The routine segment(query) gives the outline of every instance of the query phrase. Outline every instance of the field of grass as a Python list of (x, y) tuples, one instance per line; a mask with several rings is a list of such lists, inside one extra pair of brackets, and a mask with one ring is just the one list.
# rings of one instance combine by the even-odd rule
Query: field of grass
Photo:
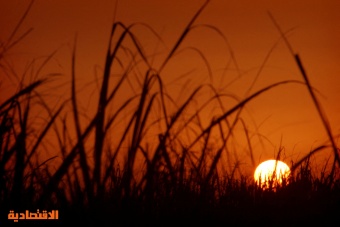
[[(87, 116), (87, 122), (82, 120), (82, 113), (79, 109), (76, 74), (77, 51), (75, 41), (72, 59), (71, 78), (66, 92), (69, 96), (57, 106), (50, 106), (47, 97), (40, 92), (55, 80), (55, 75), (42, 76), (40, 72), (53, 56), (48, 57), (37, 69), (32, 67), (26, 71), (35, 75), (29, 82), (19, 78), (17, 91), (0, 99), (0, 224), (28, 225), (31, 220), (23, 220), (16, 223), (7, 219), (8, 211), (22, 212), (26, 210), (59, 210), (59, 220), (31, 221), (38, 225), (59, 226), (67, 223), (84, 224), (108, 223), (112, 226), (184, 226), (197, 224), (209, 226), (249, 226), (254, 224), (268, 226), (297, 226), (303, 224), (313, 224), (338, 223), (337, 216), (340, 210), (339, 150), (298, 55), (293, 51), (280, 28), (276, 25), (282, 39), (286, 43), (301, 72), (302, 81), (287, 80), (272, 84), (253, 93), (229, 106), (223, 105), (223, 100), (232, 98), (207, 83), (188, 89), (180, 102), (174, 101), (172, 94), (168, 93), (162, 74), (163, 70), (171, 61), (195, 24), (207, 1), (187, 25), (159, 68), (152, 68), (149, 57), (132, 31), (134, 26), (118, 22), (113, 24), (102, 76), (99, 81), (96, 112)], [(242, 117), (244, 107), (263, 94), (273, 89), (291, 83), (302, 84), (301, 89), (307, 89), (329, 137), (329, 143), (316, 148), (303, 158), (291, 164), (292, 174), (284, 185), (264, 190), (254, 183), (252, 176), (244, 175), (237, 156), (229, 150), (234, 138), (234, 129), (241, 126), (248, 137), (247, 127)], [(0, 63), (2, 74), (11, 77), (13, 71), (6, 58), (12, 47), (24, 40), (31, 30), (18, 35), (18, 29), (25, 18), (25, 14), (9, 38), (0, 45)], [(320, 172), (315, 174), (312, 170), (313, 155), (326, 149), (333, 149), (333, 154)], [(213, 106), (218, 106), (219, 114), (211, 118), (208, 125), (202, 123), (202, 112)], [(46, 154), (47, 138), (50, 134), (56, 138), (54, 155)], [(119, 96), (131, 81), (136, 85), (132, 86), (134, 95), (123, 99)], [(211, 95), (202, 103), (198, 101), (208, 90)], [(251, 144), (249, 144), (250, 158), (254, 164)], [(36, 120), (45, 115), (43, 122), (37, 125)], [(209, 67), (204, 54), (196, 50)], [(236, 65), (231, 53), (230, 61)], [(62, 160), (52, 166), (54, 160)], [(208, 27), (218, 32), (218, 28)], [(279, 149), (277, 158), (281, 159)], [(161, 40), (155, 32), (148, 28), (153, 33)]]

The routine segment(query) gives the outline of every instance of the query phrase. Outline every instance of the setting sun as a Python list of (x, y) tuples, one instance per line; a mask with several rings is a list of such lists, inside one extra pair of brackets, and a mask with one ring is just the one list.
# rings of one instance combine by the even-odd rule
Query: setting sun
[(290, 169), (287, 164), (281, 161), (275, 160), (267, 160), (258, 165), (254, 173), (254, 179), (257, 184), (261, 186), (261, 188), (267, 188), (279, 185), (281, 185), (284, 179), (287, 179), (290, 173)]
[(83, 0), (62, 1), (24, 0), (0, 1), (0, 226), (9, 226), (13, 223), (56, 226), (70, 225), (85, 226), (173, 226), (183, 223), (212, 226), (260, 226), (265, 224), (289, 226), (293, 223), (307, 225), (339, 223), (340, 199), (340, 75), (340, 0), (312, 1), (304, 0), (291, 2), (283, 1), (224, 1), (202, 0), (198, 1), (150, 0), (97, 1)]

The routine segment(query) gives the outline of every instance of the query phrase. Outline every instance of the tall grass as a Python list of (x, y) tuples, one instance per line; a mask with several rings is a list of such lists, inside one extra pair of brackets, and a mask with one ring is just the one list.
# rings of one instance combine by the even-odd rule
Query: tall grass
[[(194, 26), (196, 20), (210, 1), (206, 1), (193, 17), (158, 68), (154, 68), (133, 30), (138, 24), (126, 25), (119, 21), (114, 23), (110, 34), (103, 72), (98, 93), (97, 108), (93, 116), (88, 116), (88, 123), (81, 122), (77, 91), (76, 68), (77, 59), (76, 38), (71, 59), (72, 64), (69, 92), (71, 96), (56, 108), (52, 108), (38, 90), (52, 79), (45, 76), (26, 85), (20, 82), (18, 91), (0, 104), (0, 168), (1, 176), (0, 183), (2, 218), (12, 209), (59, 209), (61, 213), (60, 223), (73, 222), (107, 222), (130, 225), (132, 220), (122, 218), (127, 214), (137, 221), (144, 220), (150, 224), (167, 225), (163, 222), (155, 223), (166, 218), (186, 218), (209, 223), (257, 224), (263, 220), (278, 220), (284, 214), (284, 224), (291, 220), (299, 220), (314, 212), (331, 215), (339, 204), (339, 186), (338, 169), (334, 163), (331, 174), (323, 170), (320, 177), (313, 176), (310, 170), (310, 160), (314, 154), (329, 147), (323, 144), (304, 158), (292, 164), (294, 172), (286, 185), (274, 190), (263, 190), (253, 183), (253, 179), (243, 175), (237, 154), (233, 154), (229, 144), (233, 142), (235, 128), (240, 125), (244, 130), (253, 167), (255, 163), (247, 125), (242, 116), (244, 108), (258, 97), (280, 86), (299, 84), (306, 86), (319, 112), (321, 108), (299, 58), (295, 55), (304, 80), (285, 80), (262, 88), (241, 100), (236, 99), (225, 93), (218, 91), (209, 83), (192, 88), (180, 102), (175, 102), (172, 95), (167, 92), (162, 72), (177, 52)], [(42, 159), (44, 137), (51, 132), (55, 134), (59, 148), (55, 146), (57, 157), (63, 160), (55, 169), (47, 168), (56, 155)], [(33, 127), (30, 117), (38, 102), (50, 116), (41, 128)], [(13, 41), (19, 28), (15, 28), (7, 43), (2, 44), (0, 55), (1, 67), (10, 48), (25, 37), (30, 30)], [(216, 102), (221, 113), (211, 118), (208, 125), (202, 124), (202, 113)], [(320, 114), (334, 151), (334, 162), (339, 164), (338, 151), (324, 116)], [(132, 80), (138, 81), (138, 87), (134, 86), (134, 95), (123, 99), (119, 95)], [(213, 95), (202, 103), (197, 100), (208, 91)], [(115, 128), (122, 118), (126, 123), (120, 133)], [(227, 98), (236, 103), (227, 107), (222, 103)], [(297, 213), (301, 207), (309, 209), (298, 217)], [(162, 40), (150, 27), (145, 26), (153, 35)], [(120, 69), (118, 77), (111, 76), (116, 69)], [(223, 35), (217, 28), (207, 27)], [(321, 209), (326, 203), (329, 208), (325, 211)], [(51, 56), (40, 66), (45, 67)], [(229, 167), (224, 164), (223, 155), (227, 160)], [(230, 56), (238, 66), (230, 49)], [(199, 53), (207, 64), (203, 53)], [(199, 105), (194, 112), (192, 107)], [(279, 29), (285, 41), (284, 33)], [(110, 142), (113, 136), (116, 142)], [(149, 137), (155, 138), (150, 142)]]

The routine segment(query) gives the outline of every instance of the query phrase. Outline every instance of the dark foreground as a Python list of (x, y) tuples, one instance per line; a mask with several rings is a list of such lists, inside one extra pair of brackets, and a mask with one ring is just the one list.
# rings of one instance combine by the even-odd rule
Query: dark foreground
[[(270, 190), (264, 191), (258, 188), (240, 184), (229, 188), (225, 188), (219, 199), (214, 199), (208, 194), (197, 194), (192, 191), (179, 191), (162, 196), (156, 195), (152, 199), (144, 197), (126, 198), (118, 198), (111, 195), (100, 200), (96, 200), (93, 205), (89, 206), (77, 204), (54, 207), (60, 212), (57, 220), (20, 220), (16, 221), (8, 220), (9, 208), (1, 208), (1, 226), (55, 226), (64, 226), (70, 224), (79, 226), (83, 225), (90, 226), (174, 226), (255, 226), (297, 226), (338, 224), (340, 215), (340, 185), (336, 181), (330, 188), (323, 184), (313, 185), (306, 183), (298, 182), (279, 189), (275, 192)], [(17, 212), (21, 211), (13, 209)]]

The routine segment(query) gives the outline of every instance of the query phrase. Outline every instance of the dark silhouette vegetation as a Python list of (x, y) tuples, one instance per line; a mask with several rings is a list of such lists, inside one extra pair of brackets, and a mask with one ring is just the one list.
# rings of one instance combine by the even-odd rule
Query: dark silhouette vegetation
[[(113, 24), (109, 40), (104, 68), (98, 92), (97, 108), (93, 116), (89, 116), (86, 123), (82, 122), (78, 102), (76, 71), (77, 54), (75, 41), (72, 59), (71, 79), (68, 88), (69, 97), (56, 107), (49, 104), (39, 92), (45, 86), (49, 86), (55, 78), (54, 74), (41, 76), (38, 68), (34, 81), (29, 82), (19, 81), (17, 91), (0, 102), (0, 223), (13, 224), (6, 218), (9, 210), (21, 211), (38, 209), (59, 210), (59, 220), (33, 222), (38, 225), (91, 224), (112, 224), (109, 226), (180, 226), (197, 224), (209, 226), (248, 226), (252, 225), (273, 226), (295, 226), (306, 224), (338, 222), (337, 216), (340, 210), (339, 150), (302, 64), (300, 56), (293, 51), (285, 37), (285, 33), (277, 26), (280, 36), (287, 44), (301, 72), (302, 80), (278, 82), (256, 91), (227, 109), (222, 103), (225, 94), (217, 91), (209, 83), (196, 86), (177, 104), (164, 86), (162, 71), (172, 59), (194, 26), (197, 18), (209, 2), (208, 0), (196, 13), (170, 51), (159, 68), (154, 68), (133, 31), (134, 26), (144, 26), (161, 41), (161, 37), (148, 26), (136, 24), (128, 25), (118, 21)], [(293, 83), (299, 84), (308, 90), (327, 132), (329, 143), (316, 148), (305, 157), (291, 164), (292, 174), (282, 186), (264, 190), (254, 183), (252, 177), (241, 175), (240, 160), (230, 159), (234, 168), (220, 172), (221, 156), (228, 153), (228, 143), (232, 140), (234, 127), (240, 124), (244, 125), (245, 135), (249, 136), (242, 114), (245, 106), (261, 95), (279, 86), (286, 86)], [(11, 35), (0, 47), (0, 69), (4, 72), (11, 72), (11, 66), (7, 64), (6, 57), (10, 50), (27, 36), (32, 30), (19, 34), (19, 28), (30, 10), (31, 4)], [(312, 156), (330, 147), (334, 151), (324, 170), (316, 176), (311, 171)], [(211, 119), (208, 127), (201, 124), (201, 112), (213, 102), (219, 103), (222, 114)], [(55, 155), (44, 157), (44, 140), (49, 132), (56, 137)], [(134, 90), (135, 95), (121, 100), (118, 94), (130, 80), (137, 80), (140, 86)], [(39, 128), (31, 124), (37, 106), (44, 109), (48, 117)], [(207, 88), (213, 95), (194, 111), (188, 111)], [(112, 129), (123, 115), (126, 123), (120, 132), (113, 134)], [(158, 132), (151, 144), (146, 140), (154, 128)], [(112, 77), (113, 69), (121, 67), (119, 76)], [(40, 65), (41, 69), (51, 60), (53, 53)], [(238, 66), (230, 49), (230, 62)], [(29, 224), (30, 220), (23, 220), (13, 225)], [(206, 29), (213, 29), (226, 39), (217, 28), (207, 26)], [(49, 167), (56, 159), (61, 160), (60, 164)], [(209, 66), (204, 54), (199, 52), (204, 62)], [(253, 163), (252, 147), (249, 142), (249, 151)], [(113, 144), (109, 143), (112, 136), (118, 140)], [(214, 143), (217, 134), (220, 142)], [(330, 166), (331, 171), (326, 171), (326, 167)], [(141, 72), (135, 76), (135, 70)]]

